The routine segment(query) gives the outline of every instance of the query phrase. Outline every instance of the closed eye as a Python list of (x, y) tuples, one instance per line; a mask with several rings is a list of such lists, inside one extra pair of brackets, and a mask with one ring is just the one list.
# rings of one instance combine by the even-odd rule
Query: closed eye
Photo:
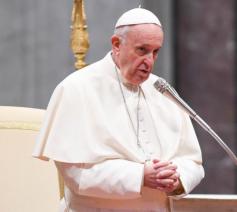
[(141, 55), (145, 55), (146, 54), (148, 50), (144, 47), (137, 47), (137, 49), (136, 49), (138, 54)]

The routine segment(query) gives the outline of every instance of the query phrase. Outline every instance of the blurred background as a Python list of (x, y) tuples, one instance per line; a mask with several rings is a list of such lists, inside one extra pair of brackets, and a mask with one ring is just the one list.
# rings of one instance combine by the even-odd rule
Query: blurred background
[[(103, 57), (110, 49), (110, 38), (113, 33), (114, 24), (122, 13), (139, 5), (154, 12), (162, 22), (165, 33), (165, 43), (159, 55), (155, 68), (154, 73), (163, 77), (173, 85), (182, 97), (217, 133), (236, 154), (237, 150), (237, 127), (236, 123), (237, 115), (237, 104), (236, 43), (236, 13), (237, 9), (235, 0), (142, 0), (85, 0), (85, 7), (90, 43), (90, 48), (86, 58), (86, 63), (91, 63)], [(70, 45), (70, 37), (71, 13), (73, 1), (57, 0), (0, 0), (0, 105), (31, 107), (45, 109), (53, 90), (60, 81), (75, 70), (74, 65), (74, 58)], [(203, 153), (204, 167), (206, 171), (206, 177), (192, 193), (215, 194), (237, 194), (237, 170), (232, 162), (225, 153), (206, 132), (194, 123)]]

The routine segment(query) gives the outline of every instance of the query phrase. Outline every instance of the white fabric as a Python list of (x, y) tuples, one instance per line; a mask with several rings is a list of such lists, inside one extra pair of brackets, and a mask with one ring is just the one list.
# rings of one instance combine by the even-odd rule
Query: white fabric
[(115, 160), (110, 160), (97, 164), (90, 165), (80, 164), (82, 165), (74, 164), (68, 164), (56, 162), (57, 166), (65, 180), (66, 186), (66, 200), (71, 210), (80, 211), (81, 207), (86, 208), (102, 208), (106, 211), (112, 209), (127, 211), (127, 209), (141, 211), (139, 210), (145, 211), (157, 209), (157, 211), (167, 210), (168, 206), (167, 197), (165, 193), (155, 190), (142, 187), (143, 171), (143, 166), (144, 165), (124, 160), (117, 159)]
[[(106, 161), (109, 163), (115, 159), (125, 160), (142, 165), (148, 157), (167, 161), (171, 160), (178, 165), (178, 169), (181, 175), (181, 179), (185, 192), (183, 195), (190, 192), (200, 181), (203, 177), (204, 173), (201, 165), (202, 161), (200, 148), (197, 140), (189, 117), (185, 114), (173, 103), (154, 89), (153, 84), (156, 81), (157, 77), (151, 74), (148, 80), (144, 82), (141, 86), (144, 96), (141, 102), (140, 121), (141, 131), (144, 131), (140, 135), (144, 152), (137, 145), (137, 141), (126, 111), (117, 78), (115, 71), (115, 66), (109, 53), (104, 59), (81, 70), (72, 74), (57, 86), (49, 104), (44, 124), (38, 139), (37, 145), (33, 154), (36, 157), (46, 160), (50, 158), (56, 161), (67, 163), (80, 164), (93, 164), (97, 167)], [(80, 202), (78, 201), (93, 203), (97, 202), (102, 203), (94, 197), (81, 195), (74, 192), (70, 188), (70, 201)], [(136, 123), (136, 117), (135, 115), (137, 104), (134, 104), (134, 96), (126, 92), (125, 94), (127, 103), (131, 111), (133, 122)], [(152, 195), (145, 195), (144, 198), (155, 198), (160, 205), (163, 205), (167, 198), (166, 194), (161, 192), (159, 195), (153, 195), (154, 190), (145, 188), (146, 191)], [(97, 189), (100, 184), (92, 185), (89, 177), (85, 177), (82, 184), (89, 188)], [(106, 168), (97, 175), (92, 169), (89, 171), (92, 175), (100, 177), (110, 169)], [(101, 183), (104, 188), (109, 189), (111, 185), (109, 181), (101, 180)], [(107, 204), (122, 205), (104, 198), (102, 202)], [(127, 207), (129, 207), (128, 196), (124, 193), (123, 198)], [(126, 179), (131, 180), (128, 175), (119, 186), (126, 186)], [(137, 191), (137, 186), (140, 181), (136, 181), (133, 189)], [(132, 200), (139, 202), (143, 205), (140, 198), (136, 198)], [(70, 176), (70, 170), (65, 170)], [(141, 170), (136, 172), (141, 175)], [(140, 193), (144, 192), (142, 187)], [(141, 120), (145, 120), (143, 124)]]
[(141, 8), (135, 8), (128, 11), (123, 14), (122, 15), (118, 20), (115, 26), (115, 28), (117, 28), (123, 26), (141, 24), (156, 24), (160, 26), (162, 26), (159, 20), (156, 15), (151, 12), (151, 11)]
[[(143, 164), (133, 162), (119, 159), (113, 160), (108, 160), (98, 164), (73, 164), (63, 163), (56, 162), (57, 166), (64, 177), (65, 181), (72, 191), (80, 195), (104, 198), (111, 199), (120, 199), (125, 197), (129, 199), (132, 198), (137, 198), (141, 196), (140, 192), (143, 180)], [(130, 179), (126, 178), (130, 175)]]
[(164, 194), (160, 192), (159, 197), (154, 189), (148, 189), (145, 187), (142, 188), (143, 197), (135, 199), (126, 199), (120, 200), (96, 198), (77, 195), (73, 194), (67, 187), (65, 193), (68, 201), (70, 199), (70, 205), (67, 205), (64, 197), (61, 202), (60, 212), (115, 212), (170, 212), (169, 207), (168, 209), (169, 202)]

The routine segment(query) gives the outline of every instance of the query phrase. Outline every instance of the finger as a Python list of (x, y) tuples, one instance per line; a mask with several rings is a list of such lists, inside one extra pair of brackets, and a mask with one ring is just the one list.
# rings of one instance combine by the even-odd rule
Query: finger
[(163, 173), (169, 172), (173, 174), (177, 173), (176, 169), (172, 167), (166, 167), (168, 168), (156, 169), (155, 168), (156, 173), (159, 173), (157, 174), (162, 173), (165, 172)]
[[(157, 178), (156, 175), (148, 175), (150, 176), (146, 176), (145, 179), (147, 182), (151, 182), (157, 183), (156, 180), (157, 182)], [(172, 180), (173, 180), (173, 179), (172, 178)]]
[(171, 165), (171, 162), (166, 162), (168, 161), (162, 162), (160, 161), (156, 163), (153, 163), (153, 168), (156, 169), (157, 169), (168, 166), (169, 165)]
[(155, 163), (161, 162), (157, 159), (153, 159), (152, 162)]
[(179, 184), (180, 186), (180, 181), (178, 180), (174, 182), (173, 185), (174, 191), (177, 187), (178, 189)]
[(173, 186), (174, 182), (174, 180), (170, 179), (158, 179), (157, 181), (156, 179), (157, 185), (157, 186), (162, 187)]
[(178, 188), (179, 184), (179, 181), (176, 181), (172, 184), (167, 186), (167, 188), (172, 190), (172, 191)]
[(172, 179), (175, 180), (175, 181), (179, 179), (180, 175), (178, 172), (176, 172), (168, 178)]
[(175, 181), (173, 184), (169, 184), (165, 185), (160, 184), (157, 186), (157, 190), (158, 189), (165, 192), (169, 193), (172, 192), (178, 188), (180, 183), (179, 181)]
[(169, 161), (160, 161), (156, 163), (153, 163), (153, 168), (156, 169), (177, 169), (177, 166), (171, 162)]
[(153, 165), (153, 168), (157, 170), (158, 171), (169, 170), (167, 169), (173, 170), (177, 170), (177, 166), (173, 164), (168, 164), (167, 166), (163, 166), (158, 168), (154, 168), (155, 165)]
[(175, 183), (164, 186), (163, 185), (159, 185), (155, 188), (160, 190), (161, 190), (161, 191), (169, 193), (174, 191), (174, 190), (178, 188), (178, 183), (177, 182)]
[(157, 175), (156, 177), (157, 173), (155, 173), (151, 175), (150, 174), (149, 179), (154, 180), (158, 179), (157, 178)]
[(169, 178), (175, 174), (176, 172), (173, 170), (164, 170), (159, 172), (156, 174), (156, 177), (159, 179)]

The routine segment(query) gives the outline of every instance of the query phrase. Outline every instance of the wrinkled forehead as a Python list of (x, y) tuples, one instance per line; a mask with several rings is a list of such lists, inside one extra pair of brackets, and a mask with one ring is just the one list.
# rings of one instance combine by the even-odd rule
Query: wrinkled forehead
[(163, 31), (161, 27), (155, 24), (140, 24), (136, 25), (132, 25), (128, 26), (127, 33), (127, 35), (130, 35), (135, 37), (139, 36), (148, 37), (157, 37), (163, 36)]
[(127, 32), (124, 38), (125, 38), (125, 43), (126, 41), (128, 42), (144, 44), (151, 44), (157, 46), (161, 46), (163, 42), (163, 38), (164, 36), (162, 28), (160, 26), (153, 24), (140, 24), (138, 25), (131, 25), (127, 31)]
[(127, 26), (129, 29), (129, 31), (135, 31), (133, 32), (139, 31), (143, 32), (147, 30), (151, 30), (152, 32), (155, 31), (153, 32), (163, 31), (161, 26), (160, 26), (156, 24), (150, 23), (146, 23), (144, 24), (136, 24)]

